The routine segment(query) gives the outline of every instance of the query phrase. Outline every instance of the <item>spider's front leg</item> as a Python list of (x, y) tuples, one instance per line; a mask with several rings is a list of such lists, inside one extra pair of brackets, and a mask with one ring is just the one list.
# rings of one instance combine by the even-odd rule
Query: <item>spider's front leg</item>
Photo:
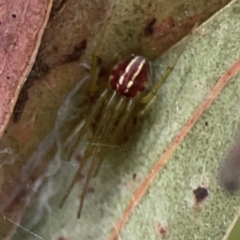
[(90, 80), (89, 85), (89, 91), (91, 96), (95, 96), (99, 89), (98, 83), (97, 83), (101, 69), (100, 62), (99, 53), (101, 52), (104, 45), (104, 42), (105, 36), (107, 33), (108, 29), (111, 24), (111, 17), (114, 11), (115, 7), (115, 5), (113, 5), (111, 9), (108, 14), (109, 14), (106, 19), (107, 21), (104, 25), (99, 36), (99, 41), (95, 47), (92, 55), (91, 64)]
[(95, 54), (93, 55), (92, 56), (91, 65), (90, 78), (89, 85), (89, 89), (90, 95), (94, 96), (97, 91), (98, 91), (98, 87), (97, 83), (100, 71), (99, 56), (98, 58)]
[(171, 73), (175, 67), (182, 54), (185, 49), (188, 42), (186, 40), (180, 52), (175, 60), (172, 65), (168, 66), (167, 68), (161, 77), (156, 83), (150, 91), (150, 92), (145, 95), (139, 99), (139, 102), (144, 105), (143, 109), (138, 113), (138, 117), (141, 117), (145, 115), (148, 111), (151, 105), (153, 104), (157, 97), (157, 93), (159, 89)]

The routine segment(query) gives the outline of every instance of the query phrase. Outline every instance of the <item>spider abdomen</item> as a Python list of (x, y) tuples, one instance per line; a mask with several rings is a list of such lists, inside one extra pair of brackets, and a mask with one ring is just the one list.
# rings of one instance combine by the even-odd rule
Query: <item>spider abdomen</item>
[(116, 64), (112, 71), (109, 82), (112, 89), (113, 89), (119, 92), (119, 94), (128, 97), (134, 97), (138, 95), (138, 94), (146, 89), (148, 81), (149, 81), (150, 77), (150, 66), (149, 61), (145, 58), (141, 56), (135, 56), (130, 58), (129, 58)]

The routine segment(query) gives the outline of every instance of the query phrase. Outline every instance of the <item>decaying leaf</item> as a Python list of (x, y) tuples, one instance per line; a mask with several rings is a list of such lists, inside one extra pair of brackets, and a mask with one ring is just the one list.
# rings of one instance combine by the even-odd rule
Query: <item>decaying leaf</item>
[(0, 54), (1, 58), (0, 69), (0, 137), (1, 137), (11, 115), (19, 93), (31, 69), (40, 45), (42, 35), (46, 26), (51, 6), (51, 1), (47, 0), (41, 1), (22, 1), (21, 0), (12, 2), (10, 1), (1, 3), (0, 14)]
[[(12, 112), (20, 91), (31, 69), (38, 51), (43, 33), (47, 23), (52, 3), (51, 0), (40, 0), (30, 1), (19, 0), (15, 1), (2, 1), (0, 4), (0, 55), (1, 59), (0, 66), (0, 139), (11, 116)], [(3, 239), (11, 226), (5, 221), (1, 220), (1, 227), (0, 238)], [(1, 168), (0, 173), (0, 182), (3, 183), (6, 172)], [(5, 162), (8, 164), (1, 149), (0, 153), (3, 157), (1, 160), (1, 166), (2, 168)], [(19, 217), (16, 211), (15, 218)], [(4, 139), (0, 141), (3, 143)], [(6, 149), (2, 151), (7, 151)]]

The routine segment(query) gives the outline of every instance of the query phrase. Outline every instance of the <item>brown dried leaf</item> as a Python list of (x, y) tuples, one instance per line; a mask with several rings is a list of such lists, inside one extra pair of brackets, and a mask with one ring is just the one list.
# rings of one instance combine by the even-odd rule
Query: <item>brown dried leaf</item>
[(47, 22), (51, 6), (51, 0), (38, 0), (32, 1), (18, 0), (16, 1), (3, 1), (0, 5), (0, 56), (1, 60), (0, 65), (0, 137), (1, 137), (5, 129), (11, 115), (20, 91), (32, 67), (40, 44), (41, 38)]
[[(11, 116), (12, 112), (20, 91), (33, 65), (40, 43), (43, 32), (46, 26), (52, 4), (52, 0), (31, 0), (27, 1), (23, 0), (18, 0), (14, 1), (2, 1), (0, 4), (0, 56), (1, 60), (0, 65), (0, 139), (4, 131)], [(16, 226), (6, 221), (5, 216), (2, 215), (0, 222), (1, 227), (0, 238), (2, 239), (8, 235), (9, 238), (15, 231)], [(21, 217), (23, 211), (16, 211), (13, 219), (17, 222)], [(1, 186), (4, 182), (6, 172), (1, 168), (0, 175)], [(4, 154), (1, 163), (1, 167), (3, 166), (6, 160)], [(7, 183), (11, 185), (11, 182), (5, 182), (5, 185)]]

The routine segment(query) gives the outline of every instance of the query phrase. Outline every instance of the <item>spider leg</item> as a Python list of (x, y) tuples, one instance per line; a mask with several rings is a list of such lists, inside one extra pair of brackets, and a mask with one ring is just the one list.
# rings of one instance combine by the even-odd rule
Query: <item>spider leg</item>
[[(84, 157), (86, 160), (91, 156), (92, 156), (92, 160), (90, 168), (88, 172), (86, 180), (85, 179), (83, 190), (81, 194), (80, 200), (80, 204), (77, 217), (79, 218), (80, 217), (83, 205), (84, 199), (89, 182), (92, 177), (98, 170), (104, 158), (104, 152), (107, 150), (103, 150), (102, 146), (101, 145), (108, 137), (111, 130), (115, 123), (115, 121), (119, 116), (124, 108), (123, 109), (124, 103), (123, 98), (119, 98), (118, 94), (114, 91), (110, 97), (107, 103), (107, 105), (103, 113), (103, 116), (100, 121), (94, 135), (85, 152)], [(97, 143), (97, 147), (95, 144), (93, 143)], [(112, 112), (114, 112), (113, 116)]]
[(102, 47), (103, 47), (104, 43), (104, 38), (108, 29), (108, 28), (110, 25), (112, 17), (111, 17), (114, 11), (115, 7), (115, 5), (113, 5), (109, 12), (107, 17), (106, 20), (110, 20), (104, 25), (99, 38), (101, 40), (97, 44), (92, 55), (91, 66), (90, 78), (90, 82), (89, 86), (90, 94), (93, 95), (97, 92), (98, 89), (97, 82), (99, 75), (100, 71), (99, 60), (99, 52)]
[(161, 78), (157, 82), (152, 90), (146, 95), (140, 99), (140, 102), (144, 104), (146, 104), (151, 101), (151, 99), (155, 97), (157, 92), (161, 86), (165, 81), (173, 70), (177, 63), (180, 58), (180, 57), (183, 52), (185, 48), (186, 44), (185, 44), (178, 56), (175, 60), (171, 66), (168, 66)]
[(73, 179), (69, 187), (68, 188), (68, 189), (61, 201), (59, 205), (60, 208), (62, 208), (66, 200), (75, 184), (76, 181), (78, 180), (81, 173), (82, 168), (80, 166), (75, 174)]
[(118, 136), (120, 131), (122, 131), (127, 121), (133, 112), (135, 105), (135, 99), (129, 99), (126, 106), (124, 115), (121, 118), (114, 132), (113, 133), (113, 139)]
[(91, 65), (90, 80), (89, 86), (90, 94), (93, 95), (94, 95), (94, 94), (97, 90), (98, 89), (97, 84), (98, 77), (100, 72), (99, 59), (96, 55), (92, 55)]
[(99, 110), (108, 97), (110, 92), (110, 90), (108, 89), (101, 94), (98, 100), (89, 117), (88, 118), (81, 121), (79, 123), (74, 129), (68, 137), (63, 147), (63, 152), (65, 148), (66, 150), (70, 149), (69, 153), (67, 155), (67, 159), (69, 159), (69, 160), (81, 138), (86, 132), (89, 127), (89, 126), (96, 117), (96, 114), (97, 116)]
[(94, 157), (96, 156), (93, 156), (92, 162), (89, 170), (87, 175), (86, 182), (85, 180), (83, 188), (80, 198), (80, 203), (77, 215), (77, 218), (81, 218), (80, 217), (82, 211), (84, 200), (85, 195), (87, 190), (88, 184), (89, 186), (90, 179), (91, 179), (94, 168)]
[[(118, 124), (115, 130), (112, 134), (112, 138), (114, 141), (116, 136), (117, 137), (119, 133), (125, 125), (127, 120), (128, 120), (133, 111), (135, 103), (135, 101), (131, 99), (127, 102), (126, 99), (122, 98), (121, 99), (122, 103), (119, 102), (118, 108), (117, 106), (116, 109), (117, 114), (114, 114), (114, 115), (111, 120), (111, 123), (115, 123), (115, 122), (123, 112), (124, 110), (124, 114)], [(94, 171), (94, 175), (92, 176), (96, 176), (102, 163), (104, 159), (102, 158), (98, 158), (96, 165), (96, 167)], [(108, 134), (113, 128), (112, 129), (113, 124), (111, 124), (107, 130), (105, 135), (108, 136)], [(99, 150), (100, 152), (100, 149)]]
[(86, 119), (82, 119), (73, 130), (69, 136), (67, 138), (63, 146), (63, 149), (61, 151), (64, 155), (63, 159), (67, 159), (67, 161), (70, 161), (71, 159), (72, 154), (81, 137), (82, 137), (85, 132), (86, 129), (84, 128), (83, 130), (83, 128), (86, 123)]
[(144, 117), (149, 110), (152, 105), (156, 99), (157, 97), (157, 95), (153, 95), (152, 99), (148, 102), (147, 102), (143, 108), (137, 113), (137, 117), (140, 118)]
[[(80, 122), (74, 129), (67, 139), (64, 148), (68, 149), (69, 148), (70, 148), (69, 159), (83, 134), (85, 134), (89, 126), (96, 116), (103, 103), (104, 103), (107, 98), (109, 94), (109, 90), (105, 90), (100, 96), (95, 107), (94, 108), (90, 116), (86, 119), (84, 123)], [(71, 191), (74, 185), (79, 178), (80, 173), (91, 153), (91, 151), (88, 146), (85, 152), (82, 160), (81, 161), (80, 166), (75, 175), (69, 187), (62, 200), (60, 204), (60, 208), (62, 207), (64, 203)], [(75, 142), (72, 144), (70, 143)]]
[[(126, 103), (126, 98), (120, 97), (120, 98), (115, 109), (110, 121), (107, 127), (102, 136), (102, 138), (101, 142), (98, 143), (98, 148), (97, 152), (103, 152), (103, 149), (105, 153), (107, 149), (102, 147), (105, 143), (107, 146), (109, 136), (115, 125), (117, 121), (123, 113), (125, 109)], [(93, 176), (95, 177), (96, 176), (98, 171), (99, 171), (100, 166), (101, 166), (104, 159), (105, 158), (99, 157), (96, 162), (95, 167), (96, 165)], [(109, 114), (112, 114), (110, 111)], [(103, 154), (102, 154), (100, 155), (105, 155)]]
[[(112, 116), (112, 112), (114, 112), (115, 106), (118, 101), (118, 97), (116, 92), (112, 92), (111, 96), (107, 90), (106, 89), (105, 94), (101, 95), (97, 105), (94, 109), (91, 115), (87, 120), (89, 125), (90, 124), (96, 120), (97, 115), (101, 109), (102, 104), (104, 104), (107, 100), (107, 103), (106, 108), (94, 134), (87, 147), (85, 151), (78, 170), (77, 171), (69, 187), (60, 204), (60, 207), (62, 207), (64, 203), (71, 191), (74, 185), (79, 178), (79, 176), (88, 159), (92, 156), (92, 162), (90, 168), (88, 172), (86, 182), (85, 180), (83, 191), (81, 195), (80, 208), (80, 212), (77, 214), (80, 214), (83, 204), (83, 200), (85, 193), (93, 172), (95, 164), (95, 159), (97, 159), (96, 155), (99, 155), (98, 152), (99, 147), (94, 144), (94, 143), (99, 142), (101, 143), (101, 139), (107, 134), (104, 132), (108, 125), (110, 121)], [(102, 102), (101, 104), (99, 103)]]
[(145, 113), (153, 103), (155, 101), (157, 94), (158, 91), (161, 86), (165, 81), (171, 73), (175, 67), (177, 63), (185, 49), (188, 42), (187, 40), (186, 40), (178, 56), (175, 60), (172, 65), (167, 67), (167, 68), (161, 77), (154, 86), (152, 90), (140, 99), (140, 103), (145, 104), (145, 106), (138, 114), (139, 117), (143, 116)]
[[(98, 139), (98, 147), (95, 148), (94, 151), (92, 162), (88, 173), (80, 199), (80, 204), (78, 212), (78, 218), (80, 217), (83, 205), (85, 193), (86, 193), (87, 187), (92, 176), (96, 175), (104, 159), (104, 153), (107, 150), (102, 148), (101, 144), (108, 140), (109, 134), (111, 132), (119, 117), (123, 114), (126, 107), (127, 106), (128, 111), (129, 109), (129, 104), (126, 106), (127, 100), (124, 98), (116, 95), (116, 91), (112, 95), (105, 110), (103, 114), (105, 117), (105, 121), (100, 121), (99, 126), (99, 131), (97, 131), (95, 137), (92, 142), (93, 142)], [(128, 117), (123, 118), (127, 120)], [(106, 122), (107, 119), (110, 120)], [(99, 135), (100, 131), (102, 133)], [(113, 116), (112, 112), (114, 112)], [(122, 121), (119, 122), (123, 123)]]
[[(98, 143), (102, 136), (109, 123), (110, 122), (112, 112), (114, 112), (115, 105), (118, 99), (117, 93), (114, 91), (110, 96), (104, 111), (101, 115), (103, 115), (102, 116), (99, 123), (97, 124), (97, 128), (92, 138), (89, 143), (84, 155), (88, 156), (89, 157), (91, 156), (94, 149), (96, 149), (96, 143)], [(110, 113), (111, 113), (111, 114), (107, 114)]]

